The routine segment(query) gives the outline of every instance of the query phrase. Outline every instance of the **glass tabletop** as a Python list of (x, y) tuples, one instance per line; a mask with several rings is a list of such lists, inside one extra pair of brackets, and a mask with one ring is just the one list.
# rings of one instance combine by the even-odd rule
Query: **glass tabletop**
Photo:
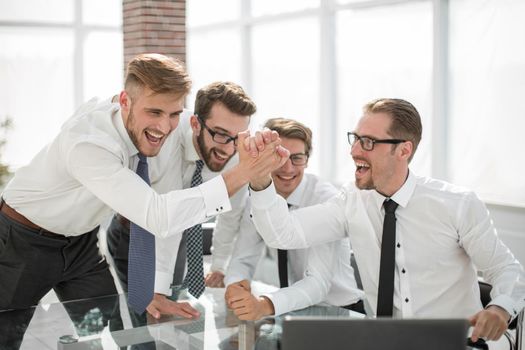
[[(197, 319), (190, 320), (175, 316), (164, 316), (158, 320), (148, 315), (138, 315), (128, 308), (125, 294), (59, 303), (42, 304), (27, 310), (0, 311), (0, 344), (2, 349), (128, 349), (226, 349), (277, 349), (280, 335), (282, 331), (281, 323), (284, 316), (267, 318), (256, 322), (240, 321), (226, 306), (224, 300), (224, 289), (207, 288), (205, 293), (197, 300), (183, 291), (177, 298), (187, 301), (201, 312), (201, 316)], [(339, 307), (312, 306), (312, 307), (287, 314), (328, 316), (333, 317), (359, 317), (357, 313)]]

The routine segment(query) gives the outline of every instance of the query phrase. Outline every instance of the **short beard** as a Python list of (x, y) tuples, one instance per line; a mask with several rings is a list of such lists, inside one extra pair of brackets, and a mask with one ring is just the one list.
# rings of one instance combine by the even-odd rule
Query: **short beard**
[(211, 155), (213, 148), (207, 149), (204, 140), (204, 129), (205, 128), (201, 129), (201, 133), (197, 136), (197, 142), (202, 159), (210, 170), (214, 172), (218, 172), (222, 171), (233, 155), (228, 158), (226, 162), (221, 166), (212, 163), (211, 159)]
[(132, 142), (140, 154), (140, 151), (139, 144), (137, 135), (132, 131), (133, 129), (134, 118), (133, 111), (133, 103), (130, 104), (130, 109), (125, 127), (129, 137)]
[(376, 187), (370, 179), (369, 181), (362, 183), (358, 183), (358, 181), (356, 178), (355, 183), (356, 187), (361, 190), (375, 190), (376, 188)]

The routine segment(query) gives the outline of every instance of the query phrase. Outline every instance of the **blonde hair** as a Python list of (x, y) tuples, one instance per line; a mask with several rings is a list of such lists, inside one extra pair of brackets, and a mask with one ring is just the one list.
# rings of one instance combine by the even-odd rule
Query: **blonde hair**
[(128, 64), (124, 88), (132, 98), (136, 96), (146, 87), (158, 94), (162, 94), (167, 93), (184, 95), (188, 94), (191, 88), (191, 80), (183, 64), (180, 60), (155, 53), (137, 55)]

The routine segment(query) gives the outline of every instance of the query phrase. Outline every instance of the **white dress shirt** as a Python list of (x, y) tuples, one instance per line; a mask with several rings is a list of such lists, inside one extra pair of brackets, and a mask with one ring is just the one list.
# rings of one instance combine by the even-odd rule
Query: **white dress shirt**
[[(173, 235), (165, 238), (156, 238), (156, 275), (155, 292), (167, 295), (171, 295), (171, 284), (179, 247), (182, 235)], [(174, 178), (178, 178), (182, 184), (182, 188), (191, 188), (191, 179), (196, 168), (196, 161), (200, 159), (193, 142), (193, 132), (190, 125), (190, 113), (186, 113), (185, 115), (181, 116), (177, 130), (183, 136), (176, 139), (181, 143), (177, 146), (182, 156), (178, 158), (180, 160), (179, 165), (179, 170), (174, 169), (170, 175)], [(245, 186), (230, 198), (232, 210), (217, 217), (217, 223), (213, 234), (214, 236), (221, 232), (237, 231), (247, 197), (248, 193), (247, 186)], [(217, 177), (221, 177), (219, 172), (213, 172), (205, 164), (201, 172), (203, 183)], [(238, 157), (236, 154), (226, 165), (222, 171), (226, 171), (238, 163)], [(222, 216), (224, 216), (224, 220), (218, 220)]]
[[(491, 303), (503, 307), (514, 318), (524, 306), (525, 287), (522, 267), (509, 250), (499, 239), (486, 208), (473, 192), (441, 181), (416, 176), (410, 172), (406, 182), (391, 198), (399, 204), (396, 213), (396, 256), (394, 310), (394, 317), (464, 318), (471, 316), (482, 309), (479, 294), (476, 269), (482, 272), (486, 281), (493, 285)], [(287, 213), (285, 200), (275, 194), (274, 184), (264, 191), (251, 191), (252, 211), (254, 223), (268, 245), (276, 247), (302, 248), (342, 238), (348, 236), (351, 242), (367, 298), (375, 312), (377, 304), (377, 296), (381, 239), (384, 211), (382, 204), (386, 198), (373, 190), (357, 190), (353, 184), (345, 185), (339, 195), (324, 204), (314, 206)]]
[(34, 223), (50, 231), (66, 235), (80, 235), (109, 220), (115, 211), (157, 236), (163, 237), (180, 232), (185, 229), (231, 209), (226, 186), (221, 175), (193, 189), (181, 190), (183, 184), (173, 175), (174, 171), (180, 171), (180, 152), (178, 148), (180, 133), (178, 128), (171, 133), (157, 156), (148, 158), (151, 188), (135, 172), (138, 161), (138, 152), (129, 137), (123, 123), (119, 104), (106, 100), (92, 99), (77, 110), (73, 116), (63, 125), (61, 130), (52, 142), (38, 153), (27, 166), (20, 168), (1, 194), (8, 204)]
[[(353, 304), (363, 298), (363, 292), (357, 288), (353, 269), (350, 264), (351, 247), (347, 238), (305, 249), (288, 250), (288, 277), (290, 286), (265, 295), (272, 301), (276, 315), (299, 309), (323, 302), (333, 305), (342, 306)], [(241, 223), (240, 231), (225, 278), (225, 286), (244, 279), (252, 280), (258, 262), (265, 247), (265, 243), (257, 232), (250, 218), (250, 209), (248, 205)], [(336, 188), (329, 183), (311, 174), (304, 174), (302, 181), (287, 199), (291, 210), (323, 202), (337, 194)], [(324, 229), (316, 231), (316, 235), (324, 235)], [(278, 273), (277, 262), (275, 262), (275, 273)]]

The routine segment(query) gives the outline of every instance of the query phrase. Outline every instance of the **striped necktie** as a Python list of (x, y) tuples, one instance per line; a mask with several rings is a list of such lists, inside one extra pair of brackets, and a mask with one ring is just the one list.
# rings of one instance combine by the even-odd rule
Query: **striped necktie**
[[(128, 261), (128, 302), (135, 312), (142, 314), (153, 298), (155, 278), (155, 237), (151, 233), (132, 222), (130, 224), (130, 237)], [(139, 160), (136, 173), (150, 186), (147, 158), (144, 155), (138, 154)]]

